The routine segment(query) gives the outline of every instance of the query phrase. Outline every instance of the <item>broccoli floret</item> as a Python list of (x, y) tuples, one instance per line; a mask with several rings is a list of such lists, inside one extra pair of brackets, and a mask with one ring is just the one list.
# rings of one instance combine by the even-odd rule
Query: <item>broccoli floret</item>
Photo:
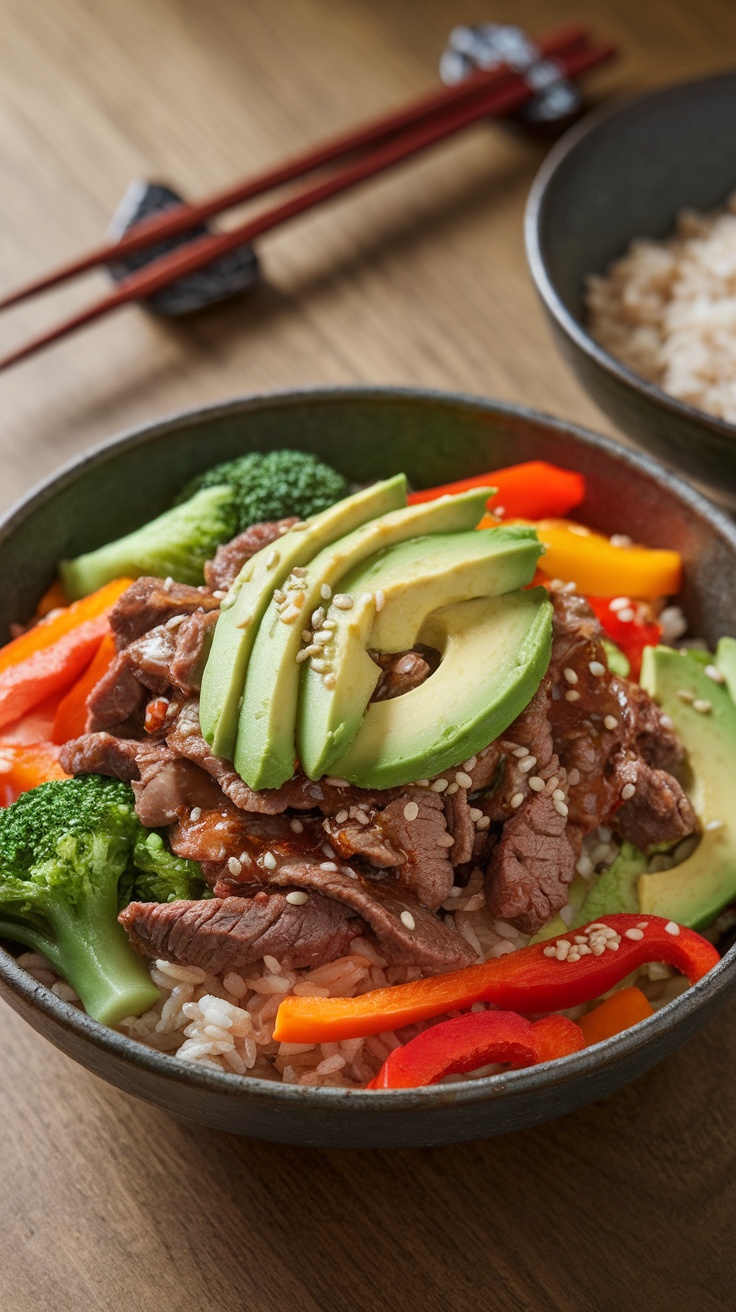
[(0, 812), (0, 937), (17, 941), (44, 955), (76, 991), (90, 1016), (112, 1026), (126, 1015), (139, 1015), (155, 1003), (159, 995), (141, 958), (133, 951), (118, 921), (118, 883), (127, 870), (141, 827), (134, 810), (132, 791), (127, 784), (93, 775), (42, 784)]
[(182, 500), (204, 489), (226, 484), (234, 490), (238, 512), (238, 532), (245, 530), (250, 524), (297, 515), (303, 518), (319, 513), (345, 496), (348, 490), (347, 482), (342, 475), (309, 453), (291, 450), (278, 450), (264, 455), (253, 453), (219, 465), (192, 480), (183, 491)]
[(209, 895), (210, 891), (205, 884), (199, 864), (185, 858), (178, 857), (169, 851), (162, 836), (156, 831), (141, 829), (136, 839), (133, 854), (134, 874), (130, 900), (165, 902), (186, 899), (199, 899)]
[(265, 454), (253, 453), (214, 467), (188, 484), (173, 508), (125, 537), (74, 559), (61, 562), (60, 572), (65, 591), (72, 600), (85, 596), (116, 577), (150, 574), (196, 585), (203, 583), (203, 564), (214, 555), (217, 547), (256, 522), (296, 515), (306, 518), (327, 508), (347, 494), (347, 482), (339, 473), (306, 452), (284, 450)]

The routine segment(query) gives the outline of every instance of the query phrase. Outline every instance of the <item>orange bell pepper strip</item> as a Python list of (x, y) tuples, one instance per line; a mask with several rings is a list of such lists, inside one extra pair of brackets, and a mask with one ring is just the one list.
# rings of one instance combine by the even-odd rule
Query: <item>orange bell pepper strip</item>
[(38, 603), (35, 614), (37, 619), (43, 618), (51, 612), (68, 606), (69, 602), (60, 579), (56, 578), (51, 584)]
[(581, 1030), (575, 1023), (561, 1016), (550, 1017), (533, 1024), (516, 1013), (496, 1010), (468, 1014), (445, 1021), (424, 1031), (406, 1044), (393, 1050), (377, 1075), (366, 1087), (376, 1089), (391, 1089), (421, 1087), (433, 1084), (448, 1074), (465, 1074), (491, 1063), (510, 1064), (518, 1069), (566, 1055), (583, 1048), (585, 1043)]
[(49, 616), (0, 649), (0, 727), (17, 720), (31, 708), (52, 695), (63, 692), (76, 680), (91, 660), (108, 628), (109, 614), (114, 604), (131, 583), (131, 579), (123, 578), (112, 581), (96, 592)]
[[(716, 948), (696, 932), (654, 916), (615, 914), (574, 931), (590, 945), (590, 954), (566, 959), (573, 946), (573, 934), (542, 942), (465, 969), (365, 993), (355, 998), (286, 997), (279, 1007), (274, 1034), (276, 1041), (316, 1043), (360, 1037), (398, 1029), (455, 1010), (467, 1009), (476, 1001), (488, 1001), (504, 1009), (530, 1014), (563, 1010), (594, 999), (612, 989), (634, 970), (649, 962), (664, 962), (683, 972), (693, 984), (720, 961)], [(605, 941), (617, 945), (613, 951), (602, 945)]]
[(0, 805), (8, 806), (24, 792), (28, 791), (49, 780), (64, 779), (68, 777), (59, 764), (59, 748), (47, 742), (29, 743), (20, 743), (0, 741)]
[(588, 1013), (578, 1020), (578, 1024), (584, 1036), (586, 1046), (591, 1046), (626, 1030), (652, 1014), (654, 1010), (643, 992), (634, 985), (620, 990), (609, 997)]
[(629, 596), (633, 598), (651, 599), (678, 594), (682, 583), (682, 561), (679, 553), (672, 550), (651, 548), (639, 545), (617, 545), (604, 535), (569, 520), (544, 518), (532, 525), (547, 550), (543, 558), (543, 569), (549, 577), (575, 583), (577, 592), (600, 597)]
[(511, 516), (535, 519), (543, 517), (564, 516), (583, 501), (585, 494), (585, 481), (582, 475), (544, 461), (530, 461), (421, 491), (410, 493), (407, 498), (408, 504), (416, 504), (486, 485), (497, 489), (488, 502), (488, 509), (498, 508), (503, 514), (504, 520)]
[(104, 635), (92, 660), (87, 669), (60, 702), (57, 708), (51, 736), (53, 744), (62, 744), (82, 735), (86, 731), (87, 709), (87, 699), (96, 685), (107, 672), (118, 655), (113, 635), (109, 632)]

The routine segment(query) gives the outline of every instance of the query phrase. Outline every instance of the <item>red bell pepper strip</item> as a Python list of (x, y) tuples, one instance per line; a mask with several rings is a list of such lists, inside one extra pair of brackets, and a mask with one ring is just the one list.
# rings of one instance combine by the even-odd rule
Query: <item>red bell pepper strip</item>
[(607, 636), (623, 651), (631, 666), (630, 678), (635, 679), (639, 677), (644, 648), (648, 646), (657, 646), (661, 642), (663, 630), (659, 624), (653, 621), (637, 619), (635, 613), (633, 618), (627, 618), (632, 610), (636, 613), (636, 602), (632, 606), (611, 610), (611, 602), (617, 598), (586, 597)]
[[(533, 1024), (518, 1014), (506, 1011), (485, 1011), (456, 1017), (429, 1028), (401, 1047), (393, 1050), (377, 1075), (366, 1087), (377, 1089), (393, 1089), (419, 1087), (433, 1084), (448, 1074), (464, 1074), (491, 1063), (510, 1064), (518, 1068), (533, 1065), (580, 1050), (586, 1045), (582, 1033), (575, 1023), (561, 1016), (551, 1017)], [(550, 1026), (547, 1021), (560, 1022)]]
[(639, 988), (631, 986), (617, 991), (581, 1018), (578, 1023), (585, 1039), (586, 1046), (591, 1046), (628, 1029), (642, 1020), (653, 1014), (653, 1008), (644, 994)]
[(27, 743), (8, 742), (0, 741), (0, 805), (8, 806), (22, 793), (50, 780), (63, 779), (68, 777), (59, 764), (59, 748), (47, 742)]
[(519, 517), (538, 519), (563, 516), (583, 501), (585, 496), (585, 481), (582, 475), (544, 461), (531, 461), (432, 488), (410, 493), (407, 500), (410, 505), (435, 499), (446, 494), (455, 494), (477, 487), (489, 485), (497, 489), (487, 504), (489, 509), (502, 509), (504, 518)]
[(32, 707), (56, 693), (64, 692), (79, 676), (91, 660), (108, 628), (109, 613), (118, 598), (130, 585), (131, 580), (125, 578), (112, 581), (96, 592), (51, 615), (0, 649), (0, 727), (21, 717)]
[(86, 670), (59, 703), (54, 721), (51, 738), (55, 744), (63, 744), (81, 735), (86, 731), (87, 713), (87, 700), (96, 685), (107, 672), (117, 656), (117, 651), (112, 633), (106, 632), (103, 637), (91, 662)]
[[(280, 1005), (273, 1034), (277, 1041), (314, 1043), (360, 1037), (398, 1029), (485, 1000), (501, 1008), (531, 1014), (563, 1010), (594, 999), (613, 988), (632, 971), (651, 961), (672, 965), (694, 983), (718, 963), (719, 956), (715, 948), (698, 933), (655, 916), (616, 914), (567, 934), (455, 972), (372, 991), (354, 998), (287, 997)], [(571, 960), (557, 958), (575, 947), (575, 935), (589, 944), (591, 952)], [(606, 934), (616, 946), (598, 949)], [(565, 942), (570, 949), (555, 946)]]

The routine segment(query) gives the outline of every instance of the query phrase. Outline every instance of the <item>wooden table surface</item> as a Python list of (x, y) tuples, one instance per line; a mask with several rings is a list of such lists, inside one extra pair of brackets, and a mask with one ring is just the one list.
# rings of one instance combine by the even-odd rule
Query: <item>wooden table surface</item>
[[(0, 1305), (5, 1312), (200, 1312), (410, 1309), (706, 1311), (734, 1306), (736, 1185), (736, 1007), (728, 1008), (689, 1046), (634, 1086), (561, 1122), (483, 1144), (394, 1153), (322, 1152), (249, 1142), (181, 1123), (104, 1085), (46, 1044), (2, 1005), (0, 1088)], [(733, 51), (736, 23), (732, 0), (604, 0), (574, 8), (544, 0), (459, 5), (448, 0), (125, 0), (0, 0), (0, 285), (15, 284), (97, 241), (128, 182), (134, 176), (169, 180), (192, 198), (432, 85), (443, 40), (454, 23), (491, 17), (522, 22), (535, 33), (582, 15), (626, 48), (625, 62), (594, 77), (596, 93), (630, 91), (722, 67)], [(131, 308), (0, 378), (1, 501), (5, 503), (78, 451), (130, 424), (231, 395), (319, 383), (412, 383), (493, 395), (606, 428), (554, 353), (525, 267), (521, 223), (525, 195), (543, 153), (537, 145), (485, 126), (262, 244), (266, 283), (250, 300), (172, 325)], [(96, 278), (2, 320), (0, 350), (105, 285)]]

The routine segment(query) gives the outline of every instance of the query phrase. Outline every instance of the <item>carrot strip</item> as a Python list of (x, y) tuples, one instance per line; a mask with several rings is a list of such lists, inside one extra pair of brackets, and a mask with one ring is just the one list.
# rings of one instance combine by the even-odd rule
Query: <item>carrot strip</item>
[(0, 741), (0, 804), (4, 806), (10, 805), (21, 794), (49, 780), (64, 779), (68, 777), (59, 764), (59, 748), (47, 742), (24, 744)]
[(644, 994), (639, 988), (632, 986), (623, 989), (613, 994), (576, 1022), (584, 1034), (586, 1046), (591, 1046), (627, 1029), (653, 1014), (653, 1008)]
[(36, 618), (43, 618), (51, 612), (68, 606), (69, 602), (60, 579), (56, 578), (52, 583), (39, 601), (36, 610)]
[(87, 700), (96, 685), (106, 673), (117, 656), (117, 652), (113, 635), (108, 632), (103, 637), (91, 662), (83, 674), (59, 703), (54, 720), (51, 738), (53, 743), (62, 744), (83, 734), (86, 730), (87, 710)]

